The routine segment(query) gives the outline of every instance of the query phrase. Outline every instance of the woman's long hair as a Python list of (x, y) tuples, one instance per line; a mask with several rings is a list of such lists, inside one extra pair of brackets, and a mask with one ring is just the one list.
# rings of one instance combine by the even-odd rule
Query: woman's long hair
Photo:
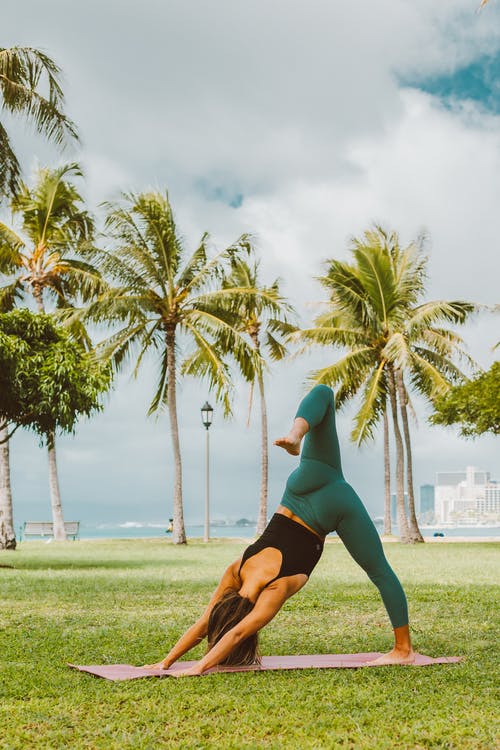
[[(242, 596), (234, 590), (228, 590), (214, 606), (209, 617), (207, 633), (208, 651), (210, 651), (219, 640), (248, 614), (252, 611), (254, 604), (247, 598)], [(258, 650), (258, 634), (255, 633), (239, 643), (221, 663), (225, 665), (242, 666), (260, 663), (260, 656)]]

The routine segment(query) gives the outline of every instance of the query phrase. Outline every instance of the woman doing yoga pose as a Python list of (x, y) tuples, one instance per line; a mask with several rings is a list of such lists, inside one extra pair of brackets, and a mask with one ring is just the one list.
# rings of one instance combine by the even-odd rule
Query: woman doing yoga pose
[(194, 667), (174, 674), (180, 676), (200, 674), (219, 664), (251, 664), (258, 660), (257, 634), (278, 612), (286, 600), (303, 588), (321, 555), (325, 536), (335, 530), (352, 557), (364, 570), (379, 590), (394, 630), (395, 644), (392, 651), (370, 663), (377, 664), (409, 664), (415, 660), (409, 633), (407, 602), (401, 584), (386, 559), (378, 533), (359, 497), (343, 477), (335, 419), (334, 393), (327, 386), (317, 385), (301, 401), (291, 432), (273, 443), (293, 455), (299, 455), (301, 443), (305, 436), (299, 467), (289, 476), (281, 503), (260, 538), (246, 549), (241, 557), (227, 568), (203, 615), (179, 640), (162, 662), (153, 666), (167, 669), (185, 653), (207, 636), (208, 652)]

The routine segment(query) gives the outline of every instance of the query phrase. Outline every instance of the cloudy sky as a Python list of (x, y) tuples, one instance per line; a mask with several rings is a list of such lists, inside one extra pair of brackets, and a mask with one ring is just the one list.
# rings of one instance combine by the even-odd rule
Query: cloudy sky
[[(283, 289), (307, 326), (324, 294), (315, 279), (326, 257), (348, 258), (349, 239), (378, 221), (398, 231), (404, 244), (424, 229), (428, 232), (429, 275), (428, 298), (464, 298), (492, 304), (499, 301), (500, 173), (500, 2), (491, 0), (482, 13), (476, 13), (477, 0), (358, 0), (350, 3), (327, 0), (142, 0), (89, 0), (79, 4), (58, 0), (21, 0), (2, 9), (2, 46), (29, 45), (45, 49), (63, 68), (69, 114), (81, 127), (82, 148), (63, 157), (81, 159), (87, 174), (85, 192), (93, 209), (123, 189), (168, 188), (188, 249), (207, 229), (220, 249), (246, 230), (256, 235), (264, 280), (281, 277)], [(59, 439), (59, 463), (66, 517), (90, 521), (164, 521), (171, 513), (172, 457), (167, 416), (146, 419), (157, 362), (150, 360), (135, 381), (124, 371), (102, 414), (79, 427), (77, 436)], [(259, 427), (257, 410), (247, 430), (248, 388), (240, 382), (235, 389), (234, 420), (225, 423), (217, 406), (212, 431), (212, 515), (231, 518), (256, 515), (259, 486)], [(425, 406), (416, 400), (418, 423), (413, 430), (416, 484), (432, 483), (437, 470), (459, 470), (471, 463), (500, 478), (500, 454), (492, 436), (464, 442), (454, 431), (428, 427)], [(202, 383), (183, 382), (179, 402), (187, 521), (198, 522), (203, 514), (204, 433), (198, 409), (210, 395)], [(50, 517), (46, 457), (31, 434), (16, 434), (11, 446), (17, 523)], [(345, 473), (375, 516), (382, 512), (383, 484), (381, 438), (359, 450), (348, 441), (353, 411), (347, 408), (339, 419)], [(273, 367), (267, 382), (271, 438), (287, 430), (310, 368), (330, 362), (329, 353), (320, 351), (309, 357)], [(493, 361), (492, 345), (499, 339), (499, 319), (484, 313), (462, 331), (471, 353), (485, 368)], [(35, 136), (10, 123), (27, 175), (36, 163), (53, 165), (62, 158)], [(276, 505), (294, 461), (276, 448), (271, 452), (270, 503)]]

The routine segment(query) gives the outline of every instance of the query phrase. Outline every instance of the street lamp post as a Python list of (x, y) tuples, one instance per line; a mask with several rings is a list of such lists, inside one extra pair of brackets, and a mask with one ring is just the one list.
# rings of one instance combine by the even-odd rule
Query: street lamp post
[(206, 430), (206, 474), (205, 481), (206, 479), (205, 492), (205, 514), (204, 537), (204, 542), (209, 542), (209, 429), (212, 423), (213, 409), (207, 400), (201, 409), (202, 422)]

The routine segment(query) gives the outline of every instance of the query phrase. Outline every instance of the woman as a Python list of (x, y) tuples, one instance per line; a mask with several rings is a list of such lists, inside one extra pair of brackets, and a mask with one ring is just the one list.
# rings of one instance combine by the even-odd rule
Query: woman
[(162, 662), (151, 666), (167, 669), (178, 659), (207, 636), (208, 652), (193, 668), (175, 672), (175, 676), (198, 675), (219, 664), (250, 664), (258, 661), (257, 634), (277, 613), (287, 599), (298, 592), (306, 583), (321, 555), (325, 536), (335, 530), (353, 558), (362, 567), (379, 590), (394, 630), (395, 644), (391, 652), (376, 659), (372, 664), (409, 664), (415, 660), (410, 638), (406, 597), (399, 581), (385, 557), (379, 536), (362, 502), (342, 474), (339, 444), (335, 424), (335, 409), (333, 393), (327, 386), (317, 385), (302, 399), (291, 432), (273, 443), (293, 455), (299, 455), (302, 440), (305, 436), (299, 467), (289, 477), (281, 503), (261, 537), (246, 549), (241, 557), (227, 568), (203, 615), (179, 640)]

